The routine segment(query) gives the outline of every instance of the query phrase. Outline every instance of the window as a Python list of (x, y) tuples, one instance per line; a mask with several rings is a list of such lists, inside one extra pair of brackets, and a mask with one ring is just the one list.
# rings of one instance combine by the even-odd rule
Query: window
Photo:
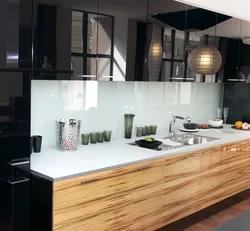
[(89, 77), (92, 79), (110, 78), (113, 74), (114, 46), (114, 17), (108, 15), (86, 12), (72, 11), (72, 46), (71, 50), (72, 62), (74, 70), (75, 75), (85, 77)]
[(169, 28), (164, 28), (163, 31), (163, 57), (162, 80), (165, 81), (173, 81), (178, 82), (189, 81), (193, 81), (194, 79), (195, 78), (190, 77), (190, 71), (187, 66), (187, 53), (185, 47), (189, 40), (189, 34), (190, 33), (181, 31), (168, 29)]

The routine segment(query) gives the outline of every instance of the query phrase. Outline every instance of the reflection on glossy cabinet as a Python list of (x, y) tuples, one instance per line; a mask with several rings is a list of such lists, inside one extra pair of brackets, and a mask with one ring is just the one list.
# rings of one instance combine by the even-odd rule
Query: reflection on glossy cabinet
[(162, 159), (158, 160), (152, 161), (126, 167), (119, 169), (117, 184), (117, 205), (116, 226), (116, 230), (137, 231), (152, 231), (157, 229), (161, 227), (162, 209), (163, 178), (163, 173), (164, 163)]
[(197, 210), (200, 210), (216, 203), (224, 199), (226, 190), (224, 185), (226, 180), (226, 176), (225, 172), (226, 168), (226, 161), (224, 153), (221, 151), (221, 147), (215, 147), (211, 149), (205, 150), (201, 156), (201, 166), (199, 188), (199, 206)]
[(227, 181), (226, 183), (227, 197), (232, 196), (236, 194), (249, 188), (250, 187), (250, 183), (249, 179), (250, 175), (250, 140), (246, 140), (239, 143), (235, 144), (228, 145), (224, 147), (223, 151), (227, 157), (227, 166), (226, 177)]
[(109, 231), (114, 229), (115, 222), (117, 175), (117, 170), (112, 170), (94, 174), (58, 182), (54, 183), (53, 208), (53, 231), (78, 231), (89, 230), (98, 231)]
[(163, 204), (164, 202), (163, 211), (163, 215), (162, 217), (163, 221), (163, 225), (166, 225), (182, 218), (193, 213), (198, 196), (199, 177), (200, 167), (200, 158), (201, 152), (196, 153), (189, 153), (178, 156), (167, 158), (165, 159), (164, 180), (164, 187)]
[(250, 139), (242, 142), (216, 146), (208, 149), (201, 149), (197, 151), (132, 165), (112, 170), (53, 183), (53, 231), (81, 231), (85, 230), (96, 231), (153, 231), (196, 212), (243, 191), (250, 188)]

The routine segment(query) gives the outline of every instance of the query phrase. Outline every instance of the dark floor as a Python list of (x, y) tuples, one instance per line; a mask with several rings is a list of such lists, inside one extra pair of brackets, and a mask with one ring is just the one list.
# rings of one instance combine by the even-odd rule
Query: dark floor
[(183, 231), (209, 231), (224, 223), (229, 220), (246, 211), (250, 209), (250, 199), (248, 199), (231, 207), (218, 213), (186, 229)]

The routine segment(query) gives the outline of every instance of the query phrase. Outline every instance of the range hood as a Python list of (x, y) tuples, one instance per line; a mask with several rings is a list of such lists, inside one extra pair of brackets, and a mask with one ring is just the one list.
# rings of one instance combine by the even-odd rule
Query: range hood
[(196, 8), (197, 9), (193, 9), (175, 12), (156, 14), (150, 15), (154, 18), (178, 30), (185, 31), (190, 31), (205, 30), (218, 24), (231, 18), (230, 16), (225, 15), (210, 11), (204, 9)]

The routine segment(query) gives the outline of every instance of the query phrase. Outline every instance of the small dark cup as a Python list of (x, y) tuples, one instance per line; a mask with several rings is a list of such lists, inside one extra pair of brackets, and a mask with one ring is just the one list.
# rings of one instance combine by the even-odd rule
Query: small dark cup
[(90, 134), (83, 134), (81, 135), (82, 139), (82, 145), (88, 145), (89, 144)]
[(152, 135), (156, 135), (157, 130), (157, 126), (156, 125), (152, 125), (151, 124), (150, 129)]
[(90, 133), (90, 140), (91, 144), (96, 144), (97, 143), (98, 135), (97, 133)]
[(106, 130), (102, 133), (104, 134), (104, 138), (105, 142), (110, 142), (111, 141), (112, 131), (110, 130)]
[(97, 139), (98, 143), (103, 143), (104, 139), (104, 137), (103, 132), (98, 132), (97, 135)]
[(150, 126), (145, 126), (146, 131), (146, 135), (151, 135)]
[(136, 130), (136, 137), (141, 137), (142, 135), (142, 128), (141, 127), (137, 127)]
[(42, 136), (33, 136), (33, 144), (34, 152), (36, 153), (40, 153), (41, 152), (42, 140)]
[(141, 130), (142, 128), (142, 136), (146, 136), (147, 134), (146, 127), (142, 127)]

